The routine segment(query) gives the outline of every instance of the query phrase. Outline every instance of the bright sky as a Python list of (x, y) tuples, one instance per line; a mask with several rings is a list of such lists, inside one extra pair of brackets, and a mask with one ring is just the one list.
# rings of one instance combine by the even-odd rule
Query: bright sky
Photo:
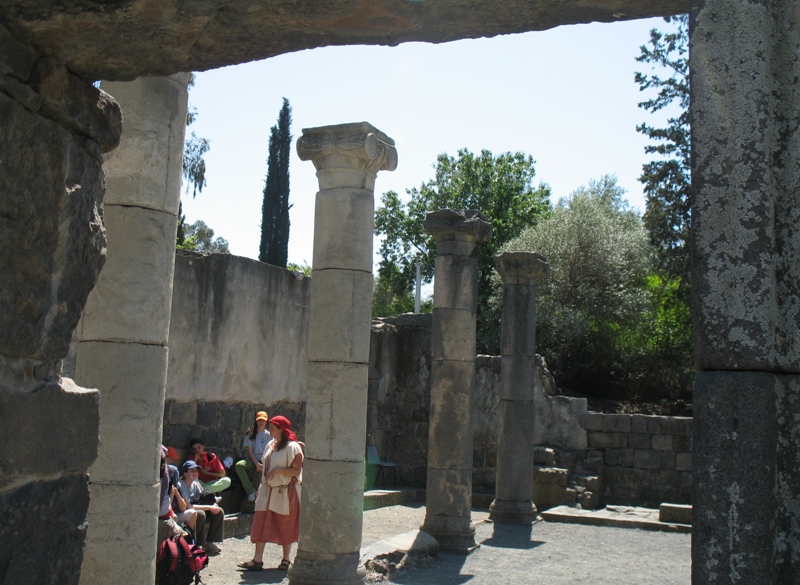
[[(182, 196), (187, 222), (203, 219), (216, 233), (229, 241), (232, 254), (254, 258), (258, 257), (262, 199), (267, 167), (269, 129), (276, 123), (283, 97), (289, 99), (293, 112), (292, 133), (296, 141), (304, 128), (360, 121), (369, 122), (395, 140), (399, 160), (396, 172), (379, 172), (376, 184), (376, 207), (382, 193), (391, 189), (401, 193), (433, 177), (433, 163), (440, 152), (456, 155), (458, 148), (487, 149), (495, 153), (520, 150), (534, 156), (537, 179), (552, 186), (554, 201), (604, 174), (616, 174), (632, 206), (644, 211), (640, 177), (646, 139), (634, 129), (641, 121), (656, 122), (636, 104), (645, 98), (634, 81), (634, 71), (649, 71), (649, 67), (635, 61), (640, 46), (648, 42), (650, 28), (668, 29), (662, 18), (619, 23), (567, 26), (548, 31), (442, 44), (409, 43), (394, 47), (332, 47), (284, 55), (263, 61), (199, 73), (188, 99), (200, 116), (189, 129), (210, 140), (212, 150), (206, 155), (207, 187), (193, 201), (190, 194)], [(289, 262), (312, 262), (314, 205), (318, 184), (312, 162), (300, 162), (292, 141)]]

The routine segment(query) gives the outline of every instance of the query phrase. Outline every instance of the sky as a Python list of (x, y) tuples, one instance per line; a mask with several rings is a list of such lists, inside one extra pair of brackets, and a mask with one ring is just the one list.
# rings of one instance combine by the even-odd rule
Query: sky
[(616, 23), (565, 26), (547, 31), (438, 44), (409, 43), (394, 47), (360, 46), (323, 48), (288, 54), (261, 61), (199, 73), (189, 95), (190, 108), (197, 109), (197, 121), (186, 130), (208, 139), (212, 149), (206, 154), (207, 186), (193, 200), (191, 192), (181, 194), (187, 223), (202, 220), (229, 242), (231, 254), (258, 258), (261, 213), (270, 128), (276, 124), (284, 96), (292, 107), (293, 156), (290, 165), (290, 220), (289, 263), (312, 263), (314, 202), (318, 186), (313, 163), (299, 160), (294, 146), (303, 129), (365, 120), (396, 141), (398, 169), (379, 172), (375, 187), (376, 208), (382, 193), (391, 190), (401, 193), (432, 178), (437, 154), (456, 155), (458, 150), (523, 151), (535, 159), (536, 181), (551, 185), (553, 202), (602, 175), (615, 173), (632, 207), (644, 212), (644, 199), (638, 178), (648, 157), (643, 151), (648, 139), (636, 131), (636, 124), (661, 122), (636, 105), (648, 97), (633, 80), (635, 71), (650, 72), (650, 66), (635, 61), (652, 28), (670, 29), (661, 18)]

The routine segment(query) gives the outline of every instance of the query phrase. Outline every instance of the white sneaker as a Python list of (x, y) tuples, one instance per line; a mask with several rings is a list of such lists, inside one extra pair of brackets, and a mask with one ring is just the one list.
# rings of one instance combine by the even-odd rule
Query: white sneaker
[(215, 496), (215, 503), (218, 505), (220, 502), (222, 498), (219, 496)]
[(247, 496), (248, 501), (253, 502), (256, 500), (256, 492), (254, 492)]

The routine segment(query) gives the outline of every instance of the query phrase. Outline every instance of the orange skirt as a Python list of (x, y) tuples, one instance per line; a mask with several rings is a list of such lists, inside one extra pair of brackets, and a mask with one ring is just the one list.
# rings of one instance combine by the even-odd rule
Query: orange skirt
[(275, 543), (283, 545), (297, 542), (299, 533), (299, 517), (300, 503), (294, 481), (288, 489), (290, 513), (286, 515), (278, 514), (270, 510), (255, 512), (251, 533), (251, 542)]

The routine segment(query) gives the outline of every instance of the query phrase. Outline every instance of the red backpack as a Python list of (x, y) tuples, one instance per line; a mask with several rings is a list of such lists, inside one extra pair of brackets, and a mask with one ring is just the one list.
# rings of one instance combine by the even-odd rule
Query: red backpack
[(157, 559), (156, 574), (156, 585), (188, 585), (201, 583), (199, 572), (208, 565), (208, 557), (201, 547), (192, 544), (183, 536), (174, 536), (163, 541), (159, 547)]

